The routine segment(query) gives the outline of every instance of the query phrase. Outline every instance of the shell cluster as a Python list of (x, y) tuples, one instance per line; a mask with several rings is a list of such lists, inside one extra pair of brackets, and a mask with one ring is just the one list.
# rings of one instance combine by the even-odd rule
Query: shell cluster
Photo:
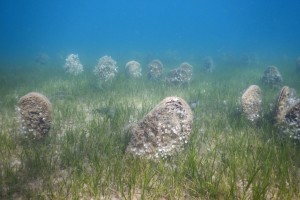
[(148, 77), (150, 80), (157, 81), (161, 80), (162, 75), (163, 71), (163, 65), (161, 61), (156, 59), (157, 60), (152, 60), (148, 65)]
[(276, 68), (278, 67), (272, 66), (268, 66), (266, 70), (265, 69), (264, 74), (262, 78), (263, 83), (273, 86), (280, 86), (283, 80), (281, 75), (278, 69)]
[[(295, 139), (300, 140), (300, 99), (296, 97), (295, 90), (287, 86), (283, 86), (278, 95), (276, 104), (275, 105), (275, 117), (276, 125), (279, 129), (280, 133), (291, 138)], [(242, 110), (247, 119), (251, 121), (256, 121), (260, 118), (261, 114), (261, 89), (256, 85), (251, 85), (244, 93), (241, 98)]]
[(125, 69), (127, 76), (131, 77), (132, 78), (137, 78), (142, 76), (142, 71), (141, 64), (139, 62), (132, 60), (134, 61), (130, 61), (126, 63)]
[(99, 81), (104, 81), (102, 82), (110, 81), (115, 77), (118, 71), (117, 62), (114, 60), (109, 56), (104, 56), (100, 58), (97, 65), (95, 66), (94, 71), (93, 71), (95, 75)]
[(242, 110), (247, 119), (251, 121), (256, 121), (260, 118), (261, 106), (261, 100), (262, 102), (261, 95), (261, 90), (259, 86), (255, 85), (251, 85), (244, 93), (242, 96), (241, 100), (242, 106)]
[(65, 60), (64, 68), (66, 72), (66, 73), (77, 76), (78, 75), (83, 72), (83, 65), (81, 63), (77, 54), (70, 54), (70, 56), (69, 54)]
[(193, 67), (193, 66), (186, 62), (185, 62), (181, 64), (179, 68), (174, 69), (169, 72), (166, 79), (167, 84), (172, 85), (178, 86), (186, 84), (190, 82), (192, 77)]
[(178, 97), (167, 97), (161, 102), (151, 111), (145, 116), (143, 120), (132, 126), (130, 130), (131, 136), (131, 140), (127, 148), (127, 152), (133, 155), (153, 159), (165, 158), (174, 154), (178, 152), (182, 149), (184, 144), (187, 143), (192, 129), (192, 125), (193, 117), (192, 112), (189, 106), (182, 98)]
[(18, 116), (21, 126), (21, 132), (24, 134), (38, 139), (43, 137), (49, 132), (51, 125), (51, 119), (52, 107), (50, 101), (43, 95), (39, 93), (35, 92), (31, 92), (20, 98), (20, 99), (17, 104), (17, 108), (16, 108)]

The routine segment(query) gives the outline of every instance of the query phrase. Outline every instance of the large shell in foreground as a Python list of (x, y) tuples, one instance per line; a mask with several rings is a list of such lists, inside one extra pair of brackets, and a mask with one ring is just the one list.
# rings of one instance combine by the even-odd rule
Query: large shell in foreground
[(172, 155), (178, 152), (182, 149), (184, 144), (188, 141), (192, 129), (192, 125), (193, 117), (192, 112), (189, 106), (186, 101), (179, 97), (167, 97), (161, 102), (151, 111), (144, 117), (144, 119), (132, 127), (130, 131), (132, 136), (129, 146), (127, 147), (127, 151), (133, 155), (153, 159), (164, 158)]
[(242, 110), (247, 119), (251, 121), (256, 121), (258, 118), (259, 120), (261, 109), (261, 89), (256, 85), (251, 85), (244, 93), (242, 96)]
[(20, 99), (17, 104), (17, 110), (19, 117), (19, 118), (21, 125), (22, 132), (29, 135), (39, 139), (40, 138), (44, 137), (49, 131), (51, 126), (51, 119), (52, 107), (50, 102), (48, 98), (41, 94), (36, 92), (31, 92), (20, 98)]

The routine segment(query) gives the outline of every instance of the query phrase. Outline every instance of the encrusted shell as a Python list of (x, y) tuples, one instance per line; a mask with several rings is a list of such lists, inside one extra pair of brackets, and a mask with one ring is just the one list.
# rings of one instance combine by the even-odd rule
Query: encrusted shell
[(173, 85), (178, 86), (186, 84), (190, 82), (192, 78), (193, 68), (189, 63), (185, 62), (183, 62), (180, 66), (179, 68), (174, 69), (169, 72), (166, 79), (166, 83), (170, 85)]
[(39, 93), (35, 92), (31, 92), (20, 98), (20, 99), (17, 104), (17, 111), (19, 115), (19, 119), (21, 124), (21, 129), (24, 134), (28, 134), (34, 137), (35, 138), (41, 138), (45, 136), (49, 131), (51, 126), (51, 119), (52, 107), (50, 102), (47, 97)]
[(273, 65), (269, 66), (268, 66), (264, 72), (264, 74), (262, 78), (262, 81), (266, 84), (268, 84), (272, 86), (279, 86), (282, 82), (283, 80), (281, 75), (279, 71), (276, 66), (271, 66)]
[(288, 99), (290, 95), (290, 90), (288, 86), (284, 86), (281, 90), (278, 96), (276, 106), (276, 121), (278, 124), (282, 123), (286, 114), (286, 112), (288, 108)]
[(291, 138), (295, 139), (300, 140), (300, 101), (299, 101), (296, 103), (287, 110), (285, 117), (285, 121), (286, 125), (284, 129), (284, 134), (289, 136)]
[(137, 78), (142, 76), (142, 71), (141, 64), (138, 62), (133, 60), (128, 62), (127, 61), (125, 68), (127, 76), (131, 77), (132, 78)]
[(157, 60), (152, 60), (148, 65), (148, 77), (150, 80), (157, 81), (161, 79), (163, 71), (163, 65), (161, 61), (156, 59)]
[(127, 148), (127, 152), (133, 155), (153, 159), (164, 158), (172, 155), (178, 152), (182, 149), (184, 144), (188, 141), (191, 131), (193, 118), (191, 109), (187, 103), (182, 98), (178, 97), (167, 97), (161, 102), (151, 111), (144, 117), (144, 119), (132, 127), (130, 131), (132, 136), (130, 143)]
[(261, 107), (261, 89), (256, 85), (251, 85), (244, 93), (242, 96), (242, 110), (245, 116), (251, 121), (255, 121), (260, 117)]

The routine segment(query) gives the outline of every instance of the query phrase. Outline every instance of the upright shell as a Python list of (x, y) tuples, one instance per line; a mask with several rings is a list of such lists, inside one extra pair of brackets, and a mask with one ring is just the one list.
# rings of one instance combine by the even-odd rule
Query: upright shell
[(161, 79), (163, 71), (163, 65), (161, 61), (156, 59), (157, 60), (152, 60), (148, 65), (148, 77), (150, 80), (157, 81)]
[(93, 71), (98, 80), (98, 81), (103, 82), (112, 81), (115, 77), (118, 72), (118, 69), (117, 62), (109, 56), (103, 56), (98, 60), (98, 64), (95, 67)]
[(133, 60), (128, 62), (127, 61), (125, 68), (127, 76), (129, 76), (131, 78), (137, 78), (142, 76), (142, 71), (141, 64), (138, 62)]
[(285, 116), (287, 112), (291, 107), (291, 106), (295, 104), (298, 100), (295, 93), (294, 89), (287, 87), (289, 86), (284, 86), (280, 91), (277, 99), (276, 108), (276, 117), (275, 115), (276, 122), (277, 124), (281, 124), (284, 120)]
[(300, 101), (299, 101), (296, 103), (287, 110), (284, 120), (285, 120), (285, 126), (283, 126), (283, 133), (291, 138), (295, 139), (300, 140)]
[(47, 97), (39, 93), (35, 92), (31, 92), (20, 98), (20, 99), (17, 104), (17, 108), (18, 116), (20, 121), (21, 127), (22, 132), (27, 135), (31, 136), (38, 139), (44, 137), (49, 132), (51, 125), (51, 119), (52, 107), (50, 102)]
[(276, 117), (275, 115), (276, 123), (277, 127), (281, 130), (284, 135), (295, 139), (300, 139), (300, 101), (296, 96), (295, 91), (287, 86), (284, 86), (281, 90), (278, 96), (276, 107)]
[(273, 65), (269, 66), (268, 66), (264, 72), (264, 74), (262, 78), (263, 83), (270, 85), (274, 87), (276, 87), (280, 85), (281, 85), (281, 84), (283, 80), (281, 75), (279, 71), (276, 66), (271, 66)]
[(179, 97), (167, 97), (161, 102), (151, 111), (145, 116), (143, 120), (133, 126), (130, 131), (132, 136), (130, 143), (127, 148), (127, 152), (135, 156), (153, 159), (164, 158), (172, 155), (178, 152), (182, 149), (184, 144), (187, 143), (192, 129), (192, 123), (193, 119), (192, 112), (189, 106), (186, 101)]
[(179, 68), (174, 69), (169, 72), (166, 79), (166, 83), (169, 85), (172, 85), (179, 86), (187, 84), (191, 81), (193, 73), (193, 66), (186, 62), (185, 62), (181, 64)]
[(251, 85), (244, 93), (242, 96), (242, 110), (247, 119), (251, 121), (256, 121), (260, 118), (261, 106), (261, 89), (256, 85)]

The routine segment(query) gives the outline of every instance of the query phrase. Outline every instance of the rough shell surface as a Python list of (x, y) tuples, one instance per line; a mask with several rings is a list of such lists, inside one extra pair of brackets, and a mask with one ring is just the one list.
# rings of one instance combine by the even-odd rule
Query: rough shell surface
[(258, 85), (251, 85), (244, 93), (242, 96), (242, 110), (246, 117), (251, 121), (255, 121), (260, 117), (261, 107), (261, 91)]
[(277, 86), (281, 84), (283, 80), (281, 75), (278, 69), (276, 68), (278, 67), (273, 66), (269, 66), (264, 72), (264, 76), (263, 74), (262, 81), (266, 84), (268, 84), (273, 86)]
[(150, 80), (157, 81), (161, 79), (163, 71), (163, 65), (161, 61), (159, 60), (155, 60), (151, 61), (148, 65), (148, 77)]
[(66, 73), (71, 74), (76, 76), (83, 72), (83, 66), (80, 62), (78, 54), (70, 54), (65, 60), (64, 68), (66, 72)]
[(130, 131), (131, 135), (131, 139), (130, 143), (127, 148), (127, 152), (131, 153), (133, 155), (152, 159), (165, 158), (169, 156), (173, 155), (178, 152), (182, 149), (184, 144), (187, 143), (191, 132), (193, 119), (192, 112), (188, 104), (182, 98), (178, 97), (167, 97), (161, 102), (151, 111), (145, 116), (143, 120), (133, 126)]
[(102, 82), (111, 81), (116, 75), (118, 71), (117, 62), (114, 60), (109, 56), (104, 56), (100, 58), (97, 65), (95, 66), (94, 71), (93, 71), (98, 80)]
[(285, 125), (283, 129), (283, 133), (291, 138), (295, 139), (300, 140), (300, 101), (299, 101), (293, 105), (286, 113), (285, 118)]
[(136, 78), (141, 77), (142, 75), (142, 71), (141, 64), (139, 62), (135, 61), (131, 61), (127, 62), (127, 63), (125, 67), (126, 73), (129, 77)]
[(193, 71), (193, 66), (186, 62), (183, 62), (180, 66), (179, 68), (187, 72), (188, 75), (191, 79)]
[(277, 125), (278, 124), (280, 124), (285, 121), (284, 120), (286, 113), (291, 107), (291, 106), (295, 104), (298, 100), (296, 96), (295, 91), (294, 89), (287, 87), (289, 86), (284, 86), (280, 91), (277, 99), (276, 108), (276, 117), (275, 117)]
[(17, 105), (17, 109), (19, 116), (19, 118), (21, 125), (22, 132), (25, 134), (29, 134), (35, 138), (41, 138), (45, 136), (49, 131), (51, 126), (51, 117), (52, 109), (51, 104), (47, 98), (43, 95), (39, 93), (35, 92), (32, 92), (20, 98)]
[(166, 80), (167, 84), (172, 85), (178, 86), (186, 84), (190, 82), (192, 78), (193, 67), (188, 63), (185, 62), (181, 64), (179, 68), (171, 70), (168, 74)]

